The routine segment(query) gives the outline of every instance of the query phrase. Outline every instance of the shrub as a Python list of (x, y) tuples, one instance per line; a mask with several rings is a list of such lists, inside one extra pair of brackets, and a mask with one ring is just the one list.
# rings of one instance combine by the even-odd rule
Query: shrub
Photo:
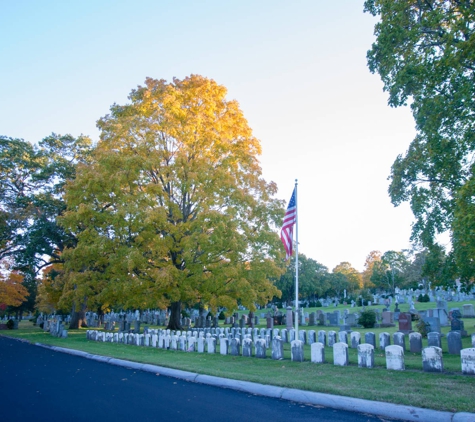
[(362, 325), (365, 328), (373, 328), (376, 322), (376, 315), (374, 311), (372, 310), (368, 310), (361, 312), (361, 313), (358, 319), (358, 324)]
[(423, 338), (426, 338), (430, 328), (430, 325), (425, 323), (421, 317), (416, 324), (416, 328)]
[(367, 300), (363, 298), (358, 298), (356, 302), (357, 304), (357, 306), (367, 306), (368, 304), (368, 300)]
[(419, 295), (417, 300), (420, 302), (430, 302), (430, 298), (429, 298), (428, 294), (421, 294)]
[(14, 323), (12, 319), (9, 319), (6, 324), (8, 329), (12, 330), (14, 327)]
[(319, 301), (316, 301), (315, 307), (322, 307), (322, 305), (321, 301), (317, 300)]
[(225, 320), (225, 316), (224, 311), (221, 311), (218, 317), (219, 320)]

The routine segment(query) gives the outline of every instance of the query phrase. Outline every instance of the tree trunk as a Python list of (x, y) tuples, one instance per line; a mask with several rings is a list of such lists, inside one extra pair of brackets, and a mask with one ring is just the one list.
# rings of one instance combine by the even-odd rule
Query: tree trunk
[(76, 305), (77, 304), (73, 303), (71, 314), (71, 319), (69, 329), (78, 329), (82, 327), (87, 327), (86, 317), (85, 314), (86, 305), (84, 302), (81, 306), (81, 309), (78, 311), (76, 311)]
[(183, 328), (180, 321), (181, 315), (181, 302), (180, 301), (171, 303), (171, 311), (169, 321), (167, 328), (167, 329), (174, 330), (182, 330)]

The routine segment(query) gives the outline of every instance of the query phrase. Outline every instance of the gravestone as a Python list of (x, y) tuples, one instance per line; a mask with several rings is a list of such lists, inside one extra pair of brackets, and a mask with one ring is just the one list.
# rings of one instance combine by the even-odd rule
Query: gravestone
[(391, 327), (395, 326), (394, 321), (394, 316), (393, 312), (387, 311), (383, 311), (382, 314), (382, 318), (381, 327)]
[(386, 366), (388, 370), (405, 370), (404, 355), (404, 351), (402, 347), (397, 345), (390, 345), (385, 348), (386, 362)]
[(475, 313), (474, 306), (473, 304), (464, 304), (462, 307), (462, 316), (465, 318), (473, 318), (475, 317)]
[(333, 347), (333, 346), (337, 341), (337, 333), (334, 331), (329, 331), (328, 334), (328, 345), (329, 347)]
[(386, 348), (387, 347), (391, 345), (390, 338), (391, 338), (389, 333), (385, 332), (381, 333), (380, 333), (379, 337), (380, 349), (384, 351)]
[(266, 358), (266, 343), (265, 339), (257, 339), (255, 342), (255, 357), (258, 358)]
[(437, 332), (430, 332), (427, 334), (428, 342), (428, 346), (433, 346), (441, 348), (441, 334)]
[(461, 333), (459, 334), (463, 337), (467, 336), (467, 333), (464, 328), (464, 322), (460, 320), (461, 316), (461, 312), (457, 309), (453, 309), (451, 314), (452, 318), (451, 323), (451, 331), (457, 331)]
[(345, 321), (345, 325), (351, 327), (356, 327), (358, 319), (356, 314), (354, 313), (349, 313), (346, 318)]
[(287, 330), (290, 330), (293, 326), (293, 314), (292, 309), (291, 307), (287, 307), (286, 312), (286, 326)]
[(333, 347), (334, 365), (339, 366), (347, 366), (348, 364), (348, 346), (347, 344), (342, 342), (338, 342), (333, 345)]
[(376, 345), (376, 337), (374, 332), (368, 332), (366, 333), (365, 334), (365, 343), (368, 344), (372, 345), (375, 349)]
[(309, 330), (307, 333), (307, 343), (311, 345), (312, 344), (316, 342), (316, 332), (313, 330)]
[(325, 361), (325, 351), (324, 346), (321, 342), (316, 342), (311, 344), (311, 362), (314, 363), (324, 363)]
[(322, 330), (319, 330), (318, 333), (318, 342), (322, 343), (325, 347), (327, 344), (327, 340), (326, 331)]
[(361, 344), (357, 346), (358, 358), (358, 367), (365, 368), (373, 368), (374, 366), (374, 349), (373, 345), (365, 343), (366, 344)]
[(412, 317), (410, 313), (407, 313), (403, 312), (399, 314), (399, 322), (398, 320), (399, 328), (399, 332), (406, 334), (413, 332), (412, 327)]
[(462, 349), (460, 353), (461, 355), (461, 359), (462, 373), (466, 375), (475, 375), (475, 348), (465, 348), (467, 349)]
[(288, 337), (288, 333), (287, 329), (283, 329), (280, 331), (280, 335), (284, 343), (288, 343), (289, 341)]
[(338, 326), (339, 324), (339, 313), (326, 313), (327, 317), (328, 325), (331, 326)]
[(350, 334), (351, 342), (351, 348), (357, 349), (356, 348), (360, 345), (361, 339), (361, 334), (358, 332), (353, 332)]
[[(210, 354), (216, 353), (216, 338), (214, 337), (209, 337), (206, 339), (207, 347), (207, 352)], [(173, 340), (173, 335), (172, 338)]]
[(296, 362), (303, 362), (304, 358), (304, 355), (303, 342), (299, 340), (295, 340), (291, 342), (291, 361)]
[(447, 336), (448, 350), (449, 354), (459, 355), (461, 350), (462, 350), (462, 340), (461, 335), (459, 331), (452, 331), (447, 334)]
[(443, 372), (442, 349), (438, 347), (432, 346), (423, 349), (422, 353), (423, 369), (426, 372)]
[(414, 332), (409, 334), (410, 352), (413, 353), (421, 353), (422, 349), (422, 335), (419, 333)]
[(279, 337), (274, 337), (272, 341), (272, 359), (277, 360), (282, 360), (284, 357), (283, 340)]
[(338, 334), (339, 343), (340, 342), (344, 342), (342, 343), (348, 344), (348, 333), (345, 331), (340, 331)]
[(424, 317), (422, 318), (425, 323), (429, 325), (429, 330), (430, 332), (434, 332), (441, 333), (441, 330), (440, 319), (436, 317)]
[(400, 332), (397, 332), (393, 334), (393, 344), (401, 346), (403, 349), (404, 350), (406, 349), (405, 340), (405, 334)]
[(240, 340), (235, 338), (233, 338), (230, 343), (230, 354), (233, 356), (240, 356), (241, 354), (241, 347)]
[(219, 341), (220, 345), (220, 354), (223, 355), (227, 355), (228, 353), (228, 348), (229, 342), (228, 338), (224, 337), (221, 337)]
[(244, 338), (243, 342), (242, 351), (242, 356), (247, 357), (252, 357), (252, 345), (253, 343), (251, 339), (249, 338)]

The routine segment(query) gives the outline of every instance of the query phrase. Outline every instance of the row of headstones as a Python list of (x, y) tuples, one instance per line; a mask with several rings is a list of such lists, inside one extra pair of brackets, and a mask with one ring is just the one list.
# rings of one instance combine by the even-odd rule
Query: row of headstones
[[(165, 349), (212, 354), (217, 353), (216, 340), (209, 332), (205, 339), (203, 331), (198, 338), (191, 335), (171, 335), (163, 331), (158, 334), (109, 333), (92, 330), (87, 330), (87, 338), (90, 340), (119, 343)], [(221, 355), (226, 355), (261, 358), (267, 358), (268, 345), (265, 339), (259, 338), (253, 341), (250, 335), (246, 335), (241, 344), (240, 339), (234, 338), (230, 339), (220, 334), (219, 341), (219, 351)], [(443, 372), (442, 348), (435, 346), (430, 346), (422, 349), (422, 362), (423, 370), (429, 372)], [(405, 370), (404, 355), (404, 347), (397, 345), (388, 345), (384, 347), (387, 369), (394, 370)], [(371, 344), (366, 343), (357, 345), (358, 367), (374, 368), (374, 353), (375, 347)], [(475, 374), (475, 347), (460, 350), (462, 374)], [(334, 365), (345, 366), (349, 365), (348, 344), (343, 342), (337, 342), (332, 345)], [(311, 363), (325, 363), (325, 344), (320, 342), (311, 343)], [(284, 360), (283, 340), (278, 336), (271, 340), (271, 357), (275, 360)], [(292, 340), (291, 345), (291, 360), (299, 362), (304, 361), (304, 343), (300, 340)]]
[(68, 332), (63, 322), (59, 319), (54, 319), (56, 320), (47, 320), (43, 322), (43, 329), (45, 332), (49, 332), (51, 335), (55, 337), (66, 338), (68, 337)]
[[(295, 329), (286, 330), (288, 329), (244, 328), (217, 328), (192, 330), (184, 332), (188, 336), (200, 337), (209, 334), (217, 339), (221, 335), (229, 339), (236, 338), (242, 341), (245, 336), (250, 335), (254, 341), (258, 338), (262, 338), (266, 340), (268, 346), (272, 338), (279, 336), (285, 344), (295, 340)], [(317, 333), (313, 330), (299, 330), (298, 334), (299, 340), (306, 344), (312, 344), (318, 341), (322, 343), (331, 347), (337, 342), (342, 342), (348, 344), (355, 349), (361, 342), (361, 334), (358, 332), (350, 332), (350, 341), (348, 341), (348, 334), (345, 330), (339, 332), (320, 330), (317, 338)], [(462, 347), (462, 340), (460, 332), (456, 331), (452, 331), (447, 334), (448, 349), (450, 354), (459, 354)], [(420, 333), (414, 332), (409, 334), (409, 340), (410, 352), (415, 353), (421, 353), (422, 349), (422, 337)], [(442, 334), (438, 332), (430, 332), (428, 335), (428, 346), (432, 346), (441, 347)], [(392, 337), (393, 343), (402, 347), (406, 351), (406, 334), (399, 332), (395, 332)], [(384, 332), (379, 335), (380, 350), (384, 350), (386, 346), (391, 345), (391, 337), (389, 333)], [(180, 331), (176, 332), (168, 330), (152, 329), (145, 328), (145, 333), (154, 334), (158, 334), (162, 331), (169, 335), (181, 335)], [(364, 342), (372, 345), (376, 348), (376, 337), (374, 333), (369, 332), (365, 334)], [(474, 348), (475, 346), (475, 334), (472, 334), (472, 342)], [(140, 333), (136, 329), (135, 334)]]

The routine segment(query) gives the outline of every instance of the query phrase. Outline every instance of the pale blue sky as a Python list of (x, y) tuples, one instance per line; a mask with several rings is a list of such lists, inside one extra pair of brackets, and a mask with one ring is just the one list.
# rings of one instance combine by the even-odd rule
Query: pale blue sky
[(332, 269), (340, 262), (347, 261), (359, 270), (363, 269), (366, 256), (373, 250), (408, 249), (412, 215), (407, 205), (394, 209), (387, 194), (389, 169), (397, 155), (405, 152), (415, 133), (413, 120), (409, 108), (390, 109), (378, 75), (371, 75), (366, 65), (366, 52), (372, 44), (375, 19), (363, 12), (363, 1), (281, 0), (202, 0), (70, 1), (0, 0), (0, 134), (36, 142), (52, 132), (71, 135), (87, 134), (97, 141), (98, 133), (95, 122), (107, 113), (113, 102), (124, 104), (130, 91), (149, 77), (169, 80), (199, 73), (228, 88), (228, 98), (237, 100), (263, 148), (261, 162), (265, 178), (279, 184), (279, 198), (289, 201), (295, 179), (299, 179), (299, 251)]

